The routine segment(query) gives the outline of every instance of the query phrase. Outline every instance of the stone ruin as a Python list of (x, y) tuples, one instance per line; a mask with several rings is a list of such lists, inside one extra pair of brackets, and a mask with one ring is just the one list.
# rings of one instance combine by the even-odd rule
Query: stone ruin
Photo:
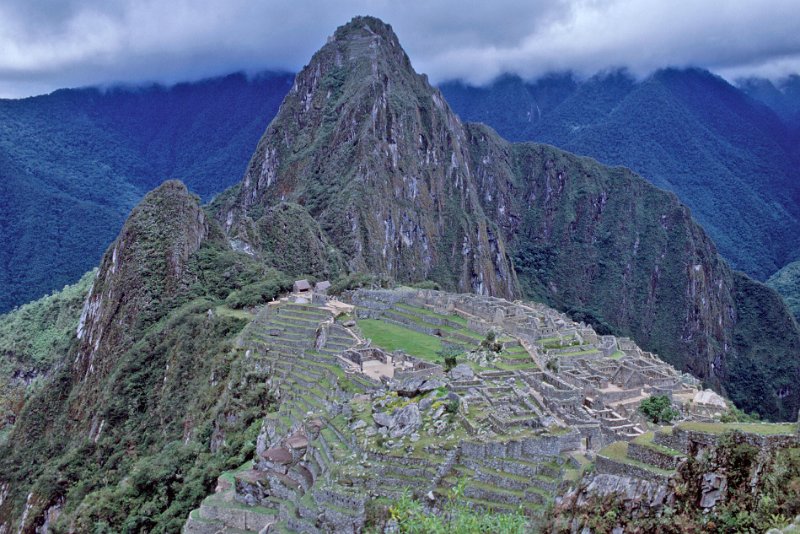
[[(593, 329), (545, 306), (481, 296), (424, 290), (358, 290), (339, 302), (322, 295), (310, 301), (291, 296), (264, 307), (241, 334), (240, 346), (246, 366), (269, 376), (268, 383), (280, 400), (280, 409), (264, 421), (258, 440), (256, 460), (220, 478), (217, 490), (187, 520), (184, 533), (211, 533), (227, 527), (256, 532), (358, 532), (364, 527), (366, 501), (377, 498), (395, 498), (405, 492), (418, 496), (435, 512), (459, 480), (466, 481), (463, 499), (474, 508), (498, 511), (524, 511), (534, 526), (565, 478), (577, 473), (604, 447), (623, 442), (634, 454), (649, 425), (637, 411), (639, 402), (653, 394), (669, 394), (687, 420), (714, 416), (689, 407), (703, 397), (695, 382), (627, 339), (596, 335)], [(362, 335), (354, 318), (379, 320), (435, 339), (462, 352), (458, 364), (447, 372), (434, 355), (422, 358), (377, 347)]]

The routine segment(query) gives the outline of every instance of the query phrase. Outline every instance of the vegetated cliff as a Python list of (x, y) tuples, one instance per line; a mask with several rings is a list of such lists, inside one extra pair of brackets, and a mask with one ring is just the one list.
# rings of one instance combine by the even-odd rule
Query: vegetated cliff
[(177, 532), (191, 508), (210, 490), (220, 471), (240, 465), (251, 451), (258, 423), (271, 405), (264, 383), (266, 376), (245, 375), (238, 366), (239, 356), (231, 341), (249, 320), (249, 314), (224, 307), (225, 297), (256, 284), (267, 284), (277, 279), (277, 290), (285, 289), (284, 276), (247, 255), (233, 251), (214, 222), (206, 216), (198, 201), (180, 182), (168, 181), (152, 192), (134, 209), (118, 238), (107, 251), (72, 333), (64, 340), (63, 355), (44, 386), (35, 390), (26, 400), (7, 439), (0, 446), (0, 530), (30, 532), (44, 527), (81, 532), (94, 531)]
[[(782, 329), (765, 349), (757, 334), (760, 318), (739, 319), (738, 310), (761, 306), (769, 294), (733, 272), (719, 257), (715, 246), (674, 195), (657, 189), (626, 169), (610, 168), (544, 145), (507, 143), (487, 127), (462, 124), (435, 88), (414, 72), (390, 27), (379, 20), (359, 17), (340, 29), (297, 76), (295, 85), (262, 139), (241, 184), (219, 197), (212, 210), (230, 238), (258, 250), (257, 223), (270, 207), (286, 199), (303, 206), (346, 258), (351, 270), (385, 272), (401, 281), (432, 279), (448, 289), (508, 296), (523, 293), (564, 309), (607, 330), (632, 336), (646, 349), (656, 351), (668, 361), (723, 389), (753, 364), (764, 372), (732, 393), (743, 408), (771, 417), (791, 417), (800, 403), (800, 389), (786, 384), (798, 378), (800, 359), (796, 349), (800, 333), (793, 324), (779, 319)], [(774, 317), (785, 318), (787, 311), (778, 302)]]
[(0, 316), (0, 442), (7, 435), (24, 405), (25, 400), (33, 388), (47, 383), (46, 377), (52, 373), (56, 365), (62, 363), (73, 341), (83, 305), (96, 273), (89, 272), (78, 282), (48, 296), (27, 304), (6, 315)]
[(788, 264), (769, 278), (766, 284), (777, 291), (784, 299), (787, 305), (794, 315), (797, 320), (800, 321), (800, 260)]
[[(80, 343), (73, 367), (73, 378), (85, 391), (77, 396), (73, 408), (75, 412), (96, 411), (97, 391), (115, 364), (115, 357), (130, 348), (137, 340), (136, 335), (163, 314), (163, 303), (178, 294), (186, 272), (190, 255), (196, 252), (209, 233), (205, 214), (200, 205), (199, 198), (190, 194), (185, 185), (178, 181), (167, 181), (150, 193), (135, 207), (118, 237), (106, 253), (83, 309), (77, 330), (77, 337)], [(103, 421), (93, 416), (91, 432), (92, 437), (100, 431)]]
[(661, 70), (639, 81), (625, 71), (604, 72), (582, 81), (568, 74), (550, 75), (531, 82), (505, 75), (486, 87), (473, 87), (459, 83), (443, 83), (440, 88), (462, 120), (485, 122), (508, 140), (545, 142), (578, 154), (589, 155), (605, 164), (628, 166), (658, 187), (675, 192), (714, 241), (722, 255), (735, 267), (762, 281), (800, 253), (800, 191), (798, 169), (797, 119), (790, 110), (797, 109), (797, 90), (792, 98), (789, 82), (781, 93), (768, 83), (779, 99), (765, 98), (771, 110), (721, 78), (699, 68)]

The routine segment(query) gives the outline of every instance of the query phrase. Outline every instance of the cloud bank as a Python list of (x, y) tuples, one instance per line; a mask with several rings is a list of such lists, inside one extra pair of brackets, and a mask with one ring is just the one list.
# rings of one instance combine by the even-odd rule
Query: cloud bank
[(504, 71), (532, 79), (548, 72), (569, 70), (585, 76), (607, 69), (624, 67), (641, 76), (663, 67), (700, 66), (730, 78), (749, 75), (777, 78), (800, 71), (800, 8), (796, 0), (728, 0), (716, 3), (694, 0), (482, 0), (435, 0), (402, 2), (383, 0), (261, 0), (6, 0), (0, 4), (0, 96), (17, 97), (48, 92), (56, 88), (120, 82), (172, 82), (242, 70), (279, 69), (297, 71), (336, 29), (355, 15), (375, 15), (392, 24), (417, 70), (428, 74), (434, 82), (460, 78), (474, 84), (486, 83)]

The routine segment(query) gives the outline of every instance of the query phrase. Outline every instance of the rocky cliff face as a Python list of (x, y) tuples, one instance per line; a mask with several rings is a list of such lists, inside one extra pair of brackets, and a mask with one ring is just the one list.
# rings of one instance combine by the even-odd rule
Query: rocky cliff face
[[(544, 145), (507, 143), (487, 127), (462, 124), (426, 78), (415, 73), (389, 25), (366, 16), (341, 27), (296, 78), (296, 82), (258, 146), (242, 184), (221, 197), (213, 210), (230, 237), (259, 249), (258, 220), (285, 199), (301, 205), (346, 258), (350, 269), (387, 273), (401, 281), (432, 279), (449, 289), (502, 296), (524, 295), (543, 300), (605, 329), (634, 337), (639, 344), (723, 390), (753, 364), (764, 370), (759, 379), (737, 383), (736, 401), (771, 417), (790, 417), (800, 403), (800, 390), (775, 381), (780, 377), (798, 378), (798, 329), (789, 322), (764, 351), (756, 340), (757, 319), (740, 320), (740, 312), (764, 297), (765, 292), (739, 290), (744, 282), (719, 257), (713, 243), (674, 195), (661, 191), (627, 170), (607, 167)], [(787, 310), (778, 303), (775, 314), (784, 318)]]
[(377, 19), (357, 18), (339, 30), (298, 75), (294, 85), (258, 147), (237, 193), (218, 209), (218, 217), (231, 236), (252, 243), (257, 240), (248, 233), (248, 221), (258, 220), (266, 207), (285, 199), (303, 205), (347, 258), (350, 269), (384, 272), (404, 281), (435, 279), (451, 289), (510, 297), (519, 293), (516, 277), (498, 228), (483, 212), (475, 183), (465, 130), (437, 90), (431, 87), (424, 76), (416, 74), (390, 27)]
[(667, 358), (672, 363), (718, 386), (726, 380), (725, 362), (734, 353), (732, 337), (736, 322), (732, 272), (718, 256), (715, 247), (674, 195), (659, 190), (624, 168), (607, 168), (587, 158), (580, 158), (545, 145), (509, 144), (483, 125), (468, 126), (484, 208), (497, 223), (514, 254), (516, 268), (526, 294), (559, 307), (600, 326), (634, 336), (639, 343)]

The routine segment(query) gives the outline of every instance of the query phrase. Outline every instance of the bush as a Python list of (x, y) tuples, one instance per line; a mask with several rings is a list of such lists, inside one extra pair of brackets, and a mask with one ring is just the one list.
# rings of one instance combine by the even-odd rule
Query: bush
[(642, 401), (639, 407), (639, 411), (647, 417), (652, 423), (670, 423), (680, 414), (672, 406), (670, 398), (665, 395), (656, 395)]
[(226, 299), (226, 304), (232, 308), (238, 309), (255, 306), (272, 300), (282, 293), (290, 291), (292, 287), (292, 281), (287, 277), (281, 273), (276, 272), (267, 280), (250, 284), (237, 291), (233, 291)]
[(440, 290), (441, 288), (439, 284), (433, 281), (427, 280), (411, 284), (411, 287), (418, 289), (429, 290)]
[(497, 337), (495, 332), (490, 330), (487, 334), (485, 339), (481, 341), (481, 347), (486, 350), (496, 353), (499, 353), (502, 349), (502, 343), (497, 341)]
[(455, 346), (447, 344), (443, 344), (442, 349), (437, 351), (437, 355), (443, 360), (445, 371), (449, 371), (458, 364), (457, 360), (458, 356), (462, 354), (462, 350)]

